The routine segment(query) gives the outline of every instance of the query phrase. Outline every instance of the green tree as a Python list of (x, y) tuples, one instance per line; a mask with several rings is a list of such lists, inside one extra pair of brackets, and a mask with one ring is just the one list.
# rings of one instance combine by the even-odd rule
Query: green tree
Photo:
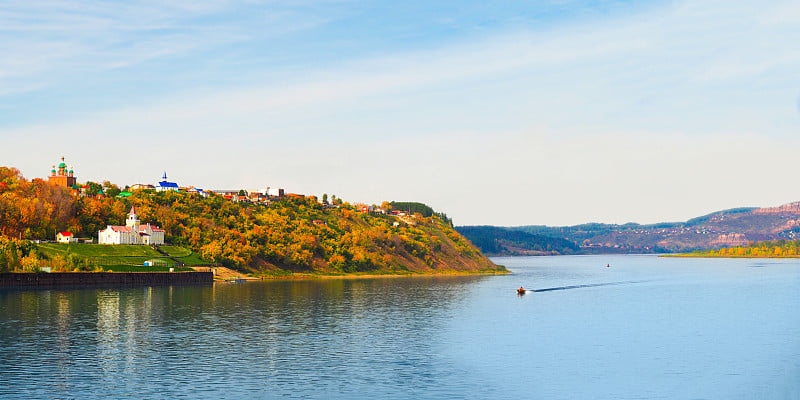
[(88, 181), (87, 180), (86, 185), (89, 188), (86, 190), (86, 194), (90, 196), (95, 196), (101, 193), (103, 193), (103, 189), (102, 185), (99, 184), (94, 182)]

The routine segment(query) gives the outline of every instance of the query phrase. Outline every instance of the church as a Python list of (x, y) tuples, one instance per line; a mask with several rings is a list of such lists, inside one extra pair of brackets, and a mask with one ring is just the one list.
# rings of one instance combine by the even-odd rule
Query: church
[(77, 183), (77, 178), (74, 176), (73, 167), (71, 166), (68, 168), (64, 160), (64, 157), (61, 157), (61, 162), (58, 166), (58, 170), (54, 164), (51, 171), (51, 175), (48, 178), (48, 182), (55, 185), (68, 188), (71, 187)]
[(98, 239), (98, 243), (103, 244), (152, 245), (163, 245), (165, 231), (156, 226), (151, 226), (149, 223), (145, 225), (141, 225), (136, 212), (135, 206), (132, 206), (127, 218), (125, 226), (116, 226), (108, 225), (106, 229), (99, 231)]

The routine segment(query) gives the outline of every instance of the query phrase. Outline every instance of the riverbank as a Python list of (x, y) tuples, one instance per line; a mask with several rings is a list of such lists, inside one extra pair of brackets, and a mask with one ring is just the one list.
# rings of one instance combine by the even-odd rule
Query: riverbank
[(434, 277), (455, 276), (474, 276), (497, 275), (503, 275), (510, 274), (512, 271), (494, 271), (478, 272), (456, 271), (442, 271), (433, 273), (411, 273), (407, 274), (389, 273), (385, 274), (373, 273), (361, 273), (334, 275), (330, 274), (297, 273), (282, 275), (262, 275), (257, 278), (261, 280), (308, 280), (349, 279), (365, 279), (388, 278)]
[(0, 273), (0, 287), (4, 288), (23, 287), (29, 288), (72, 287), (113, 286), (160, 286), (206, 284), (213, 283), (214, 275), (210, 272), (56, 272), (50, 273), (38, 272), (36, 273)]
[(796, 259), (800, 258), (800, 255), (782, 255), (778, 256), (774, 255), (718, 255), (698, 254), (687, 253), (683, 254), (666, 254), (658, 256), (660, 257), (671, 257), (694, 258), (719, 258), (742, 259)]

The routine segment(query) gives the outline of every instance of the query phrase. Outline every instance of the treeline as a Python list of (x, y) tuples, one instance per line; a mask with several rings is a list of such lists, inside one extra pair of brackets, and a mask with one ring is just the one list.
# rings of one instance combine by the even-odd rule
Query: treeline
[(66, 254), (49, 257), (43, 254), (39, 249), (36, 244), (28, 240), (23, 240), (0, 236), (0, 272), (37, 272), (45, 268), (49, 268), (52, 272), (86, 271), (94, 271), (101, 268), (87, 258), (72, 254)]
[(752, 242), (746, 246), (733, 247), (708, 250), (700, 250), (682, 255), (702, 257), (741, 257), (745, 258), (750, 257), (762, 257), (769, 258), (773, 257), (777, 258), (784, 257), (800, 257), (800, 241), (782, 240), (773, 240), (775, 241)]
[[(438, 270), (492, 270), (498, 268), (435, 212), (422, 213), (410, 223), (400, 222), (397, 218), (387, 215), (358, 212), (346, 203), (336, 208), (324, 208), (314, 197), (274, 202), (268, 206), (232, 202), (220, 196), (202, 197), (196, 194), (147, 190), (135, 191), (130, 197), (97, 199), (87, 197), (75, 198), (65, 189), (56, 187), (38, 179), (27, 181), (15, 169), (1, 168), (0, 173), (0, 227), (4, 236), (19, 239), (54, 239), (57, 232), (69, 230), (79, 237), (97, 237), (98, 231), (109, 225), (123, 225), (130, 206), (135, 205), (141, 221), (159, 226), (164, 230), (167, 243), (188, 247), (208, 261), (235, 268), (258, 272), (272, 271), (349, 272), (373, 271), (400, 272)], [(65, 260), (69, 268), (81, 268), (79, 260)], [(31, 255), (31, 250), (13, 250), (23, 258)]]
[(573, 242), (565, 239), (533, 234), (524, 231), (494, 226), (462, 226), (455, 229), (466, 237), (484, 253), (500, 255), (511, 255), (523, 252), (545, 252), (563, 254), (573, 254), (579, 251), (579, 246)]
[(23, 178), (18, 170), (14, 168), (0, 167), (0, 235), (17, 238), (54, 237), (59, 230), (66, 229), (77, 222), (75, 218), (78, 205), (76, 199), (70, 195), (69, 190), (52, 185), (40, 179), (29, 181)]
[(403, 211), (412, 214), (418, 213), (427, 218), (428, 217), (435, 216), (452, 226), (452, 221), (444, 212), (436, 212), (430, 207), (422, 203), (416, 202), (401, 202), (393, 201), (389, 203), (393, 211)]

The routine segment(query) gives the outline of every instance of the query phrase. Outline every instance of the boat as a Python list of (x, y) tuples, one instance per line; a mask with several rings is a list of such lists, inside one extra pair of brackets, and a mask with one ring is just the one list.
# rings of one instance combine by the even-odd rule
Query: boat
[(526, 290), (522, 287), (521, 286), (518, 290), (517, 288), (517, 293), (520, 294), (525, 294)]

